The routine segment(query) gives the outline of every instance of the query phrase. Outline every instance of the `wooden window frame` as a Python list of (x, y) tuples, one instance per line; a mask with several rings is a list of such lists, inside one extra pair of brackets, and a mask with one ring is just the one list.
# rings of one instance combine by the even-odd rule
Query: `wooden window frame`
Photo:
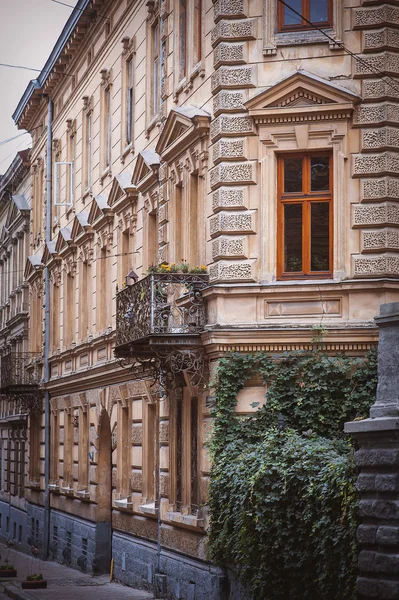
[[(285, 153), (277, 156), (277, 172), (278, 180), (277, 185), (278, 195), (277, 218), (277, 276), (279, 280), (316, 279), (325, 279), (332, 278), (333, 274), (333, 159), (331, 151), (320, 151), (307, 153)], [(311, 251), (310, 247), (311, 235), (311, 220), (310, 211), (311, 203), (318, 203), (325, 202), (329, 204), (329, 263), (330, 267), (328, 271), (311, 271)], [(286, 204), (303, 204), (302, 221), (302, 272), (284, 272), (284, 208)], [(329, 156), (329, 192), (318, 192), (310, 192), (310, 168), (311, 158), (317, 156)], [(284, 162), (286, 158), (303, 158), (302, 177), (302, 192), (283, 192), (284, 178)]]
[[(277, 17), (277, 30), (279, 33), (293, 31), (311, 30), (316, 29), (304, 21), (299, 24), (294, 24), (284, 25), (284, 11), (287, 7), (278, 0), (276, 0), (278, 6)], [(315, 22), (312, 24), (318, 28), (331, 28), (333, 25), (333, 0), (328, 0), (328, 20), (324, 22)], [(302, 4), (301, 13), (306, 19), (310, 21), (310, 0), (302, 0)]]

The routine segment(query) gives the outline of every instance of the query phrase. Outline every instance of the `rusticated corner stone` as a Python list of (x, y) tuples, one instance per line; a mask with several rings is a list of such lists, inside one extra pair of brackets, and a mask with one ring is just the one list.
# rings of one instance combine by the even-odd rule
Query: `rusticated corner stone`
[(371, 450), (360, 450), (355, 453), (355, 458), (357, 466), (361, 467), (386, 466), (395, 466), (399, 465), (399, 450), (391, 449), (373, 449)]
[(359, 577), (357, 581), (357, 586), (359, 595), (363, 598), (377, 599), (379, 598), (378, 593), (378, 581), (370, 578), (363, 577)]
[(365, 473), (361, 473), (358, 478), (357, 483), (356, 485), (359, 492), (370, 491), (376, 490), (375, 489), (375, 482), (376, 476), (375, 474)]
[(370, 572), (374, 571), (374, 563), (376, 555), (376, 552), (366, 550), (362, 550), (359, 555), (358, 565), (360, 572)]
[(377, 543), (383, 546), (399, 546), (399, 527), (391, 526), (379, 526), (376, 535), (376, 539)]
[(367, 525), (361, 524), (357, 531), (357, 539), (359, 544), (370, 545), (375, 544), (378, 527), (377, 525)]

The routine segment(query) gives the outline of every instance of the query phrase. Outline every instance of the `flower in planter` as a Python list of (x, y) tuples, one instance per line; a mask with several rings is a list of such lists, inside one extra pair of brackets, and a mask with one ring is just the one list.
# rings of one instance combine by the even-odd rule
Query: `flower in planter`
[(5, 571), (13, 570), (15, 569), (14, 565), (8, 563), (4, 563), (0, 565), (0, 570)]
[(26, 580), (29, 581), (40, 581), (44, 580), (43, 575), (42, 573), (36, 574), (38, 573), (33, 573), (30, 575), (28, 575)]

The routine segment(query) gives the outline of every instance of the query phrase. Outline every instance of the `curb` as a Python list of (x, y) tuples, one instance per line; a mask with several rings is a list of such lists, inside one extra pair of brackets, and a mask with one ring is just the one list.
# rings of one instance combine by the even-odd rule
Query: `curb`
[(15, 587), (15, 586), (11, 585), (11, 586), (4, 587), (3, 590), (6, 596), (7, 596), (13, 600), (36, 600), (36, 598), (35, 598), (24, 590)]

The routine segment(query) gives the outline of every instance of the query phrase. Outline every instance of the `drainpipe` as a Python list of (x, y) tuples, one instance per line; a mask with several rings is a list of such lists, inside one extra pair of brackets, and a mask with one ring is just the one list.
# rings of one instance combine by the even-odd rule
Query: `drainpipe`
[[(42, 555), (46, 561), (48, 558), (49, 550), (50, 528), (50, 493), (49, 489), (50, 469), (50, 393), (46, 388), (45, 393), (45, 460), (44, 523)], [(48, 102), (46, 162), (46, 244), (51, 241), (52, 211), (52, 129), (53, 107), (51, 99), (48, 96)], [(50, 379), (49, 355), (50, 347), (50, 280), (48, 267), (45, 267), (45, 328), (44, 351), (44, 382), (46, 386)]]

